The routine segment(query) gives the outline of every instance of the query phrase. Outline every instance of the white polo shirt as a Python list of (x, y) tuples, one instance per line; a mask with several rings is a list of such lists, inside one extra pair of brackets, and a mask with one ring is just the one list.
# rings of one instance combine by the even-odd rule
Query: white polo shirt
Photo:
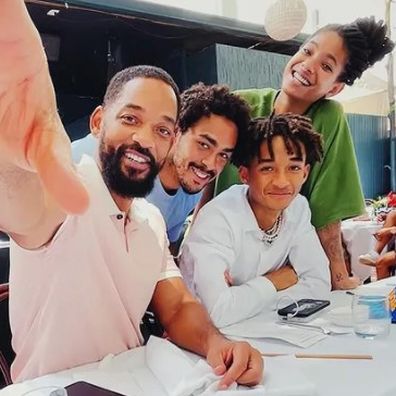
[(12, 342), (16, 355), (12, 368), (13, 381), (20, 381), (53, 372), (100, 360), (108, 354), (116, 354), (140, 345), (142, 340), (139, 328), (140, 321), (151, 299), (158, 280), (181, 275), (168, 251), (165, 224), (159, 210), (142, 199), (134, 199), (126, 219), (113, 200), (104, 182), (99, 169), (92, 158), (85, 155), (77, 168), (90, 194), (90, 207), (82, 216), (68, 216), (48, 246), (30, 252), (11, 242), (10, 293), (10, 318), (13, 337)]
[[(314, 229), (310, 222), (311, 214), (307, 200), (299, 194), (284, 212), (284, 218), (279, 236), (270, 247), (261, 240), (262, 233), (247, 199), (248, 186), (242, 185), (234, 185), (207, 204), (201, 209), (184, 245), (181, 258), (180, 268), (187, 284), (207, 308), (216, 326), (223, 327), (256, 315), (265, 308), (274, 308), (280, 297), (286, 295), (296, 299), (307, 298), (328, 299), (331, 287), (330, 280), (329, 263)], [(299, 278), (298, 284), (278, 293), (273, 284), (263, 274), (281, 268), (289, 260)], [(235, 283), (231, 287), (225, 282), (224, 271), (229, 271)], [(285, 300), (284, 307), (293, 301)]]

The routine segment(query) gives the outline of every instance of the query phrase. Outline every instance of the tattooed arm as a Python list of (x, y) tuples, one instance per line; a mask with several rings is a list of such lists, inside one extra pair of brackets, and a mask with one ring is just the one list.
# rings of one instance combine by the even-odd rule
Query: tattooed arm
[(341, 237), (341, 222), (337, 221), (317, 230), (317, 232), (323, 248), (330, 262), (330, 269), (333, 289), (350, 289), (355, 288), (360, 284), (360, 280), (355, 276), (350, 277), (348, 273), (343, 255), (343, 251)]

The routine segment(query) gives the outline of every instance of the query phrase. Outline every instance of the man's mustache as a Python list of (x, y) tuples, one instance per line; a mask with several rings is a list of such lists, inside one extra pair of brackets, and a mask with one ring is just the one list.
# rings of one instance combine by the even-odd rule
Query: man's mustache
[(129, 145), (124, 144), (118, 148), (118, 157), (120, 157), (125, 154), (126, 150), (133, 150), (146, 157), (149, 158), (150, 162), (151, 165), (155, 165), (156, 161), (154, 157), (150, 151), (146, 148), (143, 148), (140, 144), (136, 143)]
[(212, 179), (216, 176), (216, 172), (214, 171), (208, 170), (208, 168), (204, 165), (201, 164), (199, 165), (195, 163), (191, 162), (189, 166), (193, 166), (199, 170), (201, 171), (209, 174), (209, 178)]

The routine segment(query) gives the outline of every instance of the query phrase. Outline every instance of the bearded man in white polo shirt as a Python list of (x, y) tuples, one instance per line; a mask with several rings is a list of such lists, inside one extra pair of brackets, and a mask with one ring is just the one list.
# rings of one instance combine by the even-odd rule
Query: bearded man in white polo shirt
[[(308, 175), (310, 167), (322, 157), (321, 136), (313, 130), (309, 118), (289, 113), (282, 115), (273, 115), (268, 118), (257, 118), (250, 123), (245, 144), (234, 153), (233, 161), (239, 168), (241, 179), (245, 184), (232, 186), (202, 208), (193, 225), (182, 252), (180, 268), (190, 287), (206, 306), (215, 324), (220, 328), (254, 316), (266, 308), (275, 306), (280, 297), (287, 295), (292, 299), (309, 298), (328, 298), (330, 290), (330, 276), (327, 259), (314, 229), (310, 222), (311, 214), (307, 201), (299, 192)], [(285, 300), (287, 305), (291, 300)]]
[(11, 236), (10, 301), (10, 317), (16, 358), (12, 366), (12, 380), (18, 381), (100, 360), (108, 354), (115, 354), (140, 345), (142, 340), (138, 325), (149, 302), (174, 343), (207, 357), (216, 373), (223, 376), (219, 387), (227, 387), (234, 381), (243, 384), (256, 384), (262, 378), (262, 357), (246, 343), (234, 343), (222, 337), (210, 321), (206, 311), (186, 290), (168, 250), (164, 221), (156, 208), (139, 198), (147, 194), (174, 141), (179, 104), (179, 92), (171, 77), (164, 71), (155, 67), (137, 66), (122, 71), (113, 78), (107, 90), (103, 105), (92, 120), (92, 128), (100, 137), (100, 147), (96, 159), (84, 157), (76, 172), (71, 162), (70, 143), (58, 116), (54, 94), (41, 41), (22, 0), (3, 0), (0, 4), (0, 165), (0, 228)]

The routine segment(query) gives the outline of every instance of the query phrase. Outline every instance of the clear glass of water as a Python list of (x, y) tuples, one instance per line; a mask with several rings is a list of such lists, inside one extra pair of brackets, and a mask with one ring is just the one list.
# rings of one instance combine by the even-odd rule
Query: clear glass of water
[(358, 294), (353, 297), (352, 309), (353, 325), (355, 334), (363, 338), (372, 339), (386, 336), (389, 334), (391, 322), (391, 317), (390, 313), (388, 295), (362, 294)]

